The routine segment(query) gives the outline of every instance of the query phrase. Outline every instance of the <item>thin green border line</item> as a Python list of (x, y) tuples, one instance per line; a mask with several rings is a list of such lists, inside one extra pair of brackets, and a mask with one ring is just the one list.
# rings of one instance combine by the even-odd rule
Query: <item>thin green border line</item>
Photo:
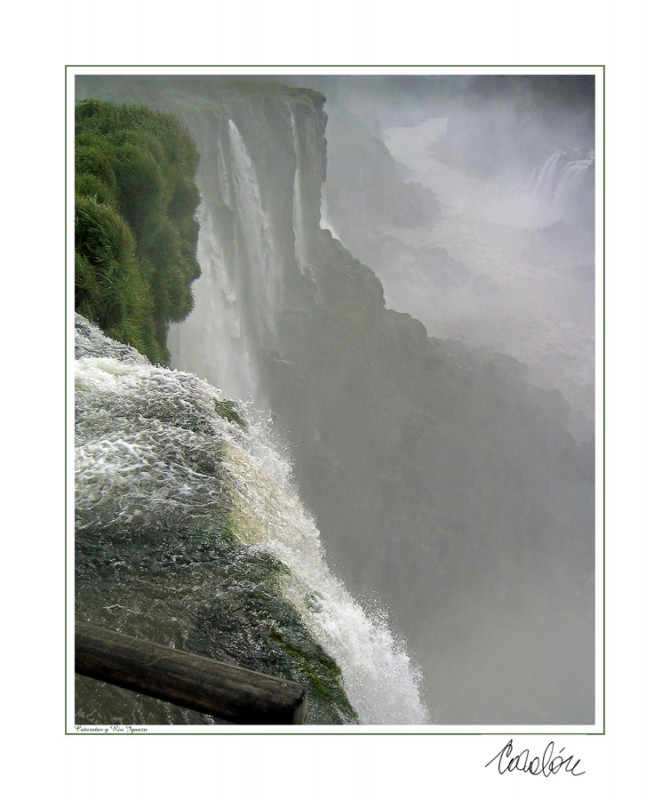
[(196, 69), (219, 68), (223, 69), (242, 68), (354, 68), (368, 69), (394, 67), (405, 69), (420, 68), (424, 69), (437, 68), (456, 68), (460, 69), (489, 68), (506, 68), (515, 69), (536, 68), (541, 69), (600, 68), (604, 69), (605, 65), (599, 64), (571, 64), (549, 65), (528, 64), (524, 65), (494, 64), (470, 65), (426, 64), (403, 65), (397, 64), (369, 64), (365, 65), (357, 64), (254, 64), (193, 64), (189, 65), (153, 64), (67, 64), (64, 69), (77, 68), (135, 68), (148, 69), (161, 68)]
[(64, 77), (64, 94), (65, 106), (64, 123), (65, 145), (64, 164), (65, 197), (64, 222), (65, 245), (64, 298), (65, 308), (64, 353), (64, 386), (65, 414), (64, 437), (65, 454), (64, 461), (65, 471), (64, 475), (65, 491), (64, 508), (65, 520), (65, 565), (64, 588), (65, 630), (64, 665), (65, 666), (64, 717), (65, 732), (67, 735), (68, 697), (68, 644), (69, 640), (68, 631), (68, 581), (69, 561), (68, 538), (69, 493), (68, 478), (68, 449), (69, 439), (68, 416), (69, 401), (68, 386), (69, 379), (68, 364), (68, 332), (70, 327), (68, 299), (68, 268), (69, 264), (68, 237), (69, 226), (68, 211), (69, 202), (68, 191), (68, 111), (68, 69), (66, 65)]
[(602, 527), (603, 531), (602, 554), (602, 693), (602, 733), (606, 733), (606, 693), (605, 689), (606, 677), (605, 663), (606, 659), (606, 571), (605, 567), (606, 561), (606, 504), (605, 500), (606, 488), (606, 426), (605, 422), (606, 408), (605, 398), (606, 374), (606, 240), (605, 230), (606, 210), (606, 186), (605, 153), (606, 139), (605, 130), (606, 124), (605, 104), (606, 100), (605, 81), (605, 66), (602, 70), (602, 133), (601, 138), (602, 156), (601, 160), (602, 178), (602, 192), (601, 196), (602, 222), (602, 319), (602, 415), (601, 425), (602, 445)]
[[(606, 66), (602, 64), (526, 64), (522, 65), (498, 64), (469, 65), (445, 64), (365, 64), (232, 64), (168, 65), (146, 64), (65, 64), (65, 71), (65, 222), (65, 416), (65, 589), (65, 735), (98, 736), (105, 732), (80, 732), (67, 730), (68, 696), (68, 507), (67, 450), (69, 435), (67, 420), (68, 408), (68, 349), (67, 344), (70, 311), (68, 304), (68, 190), (68, 71), (75, 68), (98, 69), (119, 69), (130, 68), (151, 69), (266, 68), (270, 69), (293, 68), (305, 69), (320, 68), (358, 68), (362, 69), (387, 68), (410, 69), (453, 68), (464, 69), (499, 68), (519, 70), (524, 69), (600, 69), (602, 92), (601, 176), (602, 188), (601, 202), (602, 216), (601, 231), (602, 253), (602, 404), (601, 408), (602, 462), (602, 587), (601, 591), (602, 607), (602, 725), (600, 731), (568, 732), (558, 731), (526, 732), (503, 730), (470, 732), (466, 731), (362, 731), (350, 730), (334, 731), (303, 730), (279, 731), (224, 730), (196, 731), (181, 730), (153, 732), (120, 732), (113, 734), (119, 736), (210, 736), (214, 735), (263, 736), (503, 736), (513, 735), (534, 736), (562, 735), (579, 736), (606, 736), (606, 572), (605, 568), (606, 544), (606, 457), (605, 391), (606, 379), (606, 238), (605, 234), (606, 204), (605, 152), (606, 144), (606, 101), (605, 80)], [(101, 730), (111, 725), (100, 725)], [(594, 541), (596, 532), (594, 516)]]

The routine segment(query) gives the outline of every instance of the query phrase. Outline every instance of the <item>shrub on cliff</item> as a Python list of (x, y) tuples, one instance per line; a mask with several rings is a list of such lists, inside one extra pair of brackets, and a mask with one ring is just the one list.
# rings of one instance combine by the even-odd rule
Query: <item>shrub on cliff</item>
[(196, 258), (198, 226), (193, 217), (200, 199), (194, 180), (199, 155), (189, 134), (172, 116), (141, 106), (126, 106), (87, 100), (76, 105), (75, 116), (75, 309), (99, 324), (107, 335), (134, 346), (155, 362), (168, 363), (166, 340), (168, 324), (183, 319), (192, 309), (191, 283), (200, 273)]

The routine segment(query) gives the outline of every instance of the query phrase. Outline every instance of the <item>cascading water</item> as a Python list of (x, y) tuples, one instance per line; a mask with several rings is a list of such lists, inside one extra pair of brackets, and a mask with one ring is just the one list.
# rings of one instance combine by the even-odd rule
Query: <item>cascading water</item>
[(232, 169), (234, 190), (234, 200), (240, 222), (241, 235), (236, 243), (241, 263), (253, 264), (255, 268), (246, 272), (248, 291), (254, 302), (252, 306), (254, 315), (249, 321), (249, 327), (254, 330), (261, 343), (271, 341), (276, 334), (276, 322), (274, 313), (282, 287), (282, 277), (274, 258), (274, 246), (270, 222), (264, 208), (254, 165), (235, 122), (231, 119), (228, 124), (232, 157)]
[[(251, 398), (256, 396), (257, 380), (251, 357), (255, 347), (257, 332), (248, 319), (249, 274), (245, 253), (260, 246), (255, 240), (252, 222), (248, 222), (247, 229), (254, 237), (250, 245), (246, 241), (244, 227), (226, 223), (235, 201), (239, 177), (235, 182), (228, 138), (228, 126), (218, 124), (213, 145), (216, 154), (209, 177), (216, 188), (217, 202), (203, 202), (198, 211), (200, 229), (197, 255), (202, 277), (193, 284), (194, 308), (184, 324), (169, 328), (168, 343), (173, 361), (185, 369), (196, 373), (216, 386), (225, 386), (230, 396)], [(257, 186), (255, 196), (247, 191), (247, 213), (253, 215), (253, 207), (258, 207)]]
[(593, 182), (594, 158), (593, 153), (587, 153), (557, 149), (552, 153), (539, 170), (534, 173), (529, 184), (529, 193), (532, 200), (533, 220), (536, 224), (549, 224), (557, 220), (579, 221), (581, 210), (586, 203), (593, 204)]
[[(295, 256), (286, 257), (273, 232), (274, 222), (264, 204), (255, 166), (238, 126), (231, 118), (221, 126), (216, 143), (218, 155), (216, 172), (203, 181), (203, 203), (199, 211), (201, 224), (198, 254), (202, 275), (194, 286), (195, 311), (182, 323), (171, 328), (168, 341), (173, 363), (195, 372), (232, 395), (263, 403), (258, 384), (257, 358), (259, 351), (273, 348), (277, 336), (277, 319), (287, 281), (287, 270), (295, 269), (296, 261), (304, 268), (307, 262), (305, 237), (302, 233), (300, 217), (302, 206), (299, 171), (296, 167), (294, 208)], [(295, 141), (296, 155), (299, 146), (296, 133)]]
[(584, 204), (583, 196), (587, 196), (589, 203), (592, 203), (593, 190), (594, 157), (592, 153), (589, 157), (573, 160), (567, 163), (564, 174), (557, 188), (555, 205), (563, 218), (572, 219), (574, 215), (574, 208)]
[(547, 199), (552, 199), (554, 194), (559, 177), (563, 170), (564, 160), (567, 152), (560, 150), (555, 150), (542, 166), (536, 176), (531, 179), (531, 190), (538, 198)]
[(306, 234), (304, 228), (305, 213), (302, 186), (302, 175), (300, 143), (295, 114), (291, 112), (291, 125), (296, 163), (294, 182), (293, 205), (293, 226), (295, 238), (295, 256), (298, 267), (303, 274), (308, 267), (308, 247)]
[[(205, 377), (215, 385), (225, 385), (232, 395), (238, 397), (250, 397), (255, 394), (256, 378), (250, 361), (248, 335), (242, 317), (242, 304), (238, 301), (242, 289), (235, 274), (220, 267), (228, 258), (216, 232), (217, 222), (213, 212), (205, 205), (199, 209), (200, 232), (197, 255), (203, 277), (193, 287), (194, 309), (187, 322), (177, 330), (171, 329), (168, 341), (172, 352), (180, 355), (180, 362), (184, 369), (190, 369)], [(217, 341), (226, 345), (215, 349), (203, 346), (203, 331), (207, 331), (207, 340)]]
[[(154, 367), (133, 350), (103, 337), (95, 327), (77, 318), (76, 410), (77, 615), (125, 632), (296, 679), (311, 679), (312, 723), (355, 722), (366, 724), (429, 722), (419, 694), (419, 674), (382, 619), (367, 616), (326, 566), (317, 530), (292, 488), (289, 464), (268, 444), (266, 424), (248, 407), (233, 406), (212, 386), (191, 374)], [(203, 716), (155, 705), (124, 710), (123, 722), (212, 722)], [(104, 722), (119, 721), (105, 705), (107, 687), (94, 689), (84, 682), (80, 688), (79, 721)]]
[(266, 550), (290, 568), (282, 584), (283, 596), (297, 608), (310, 633), (335, 660), (342, 670), (346, 692), (362, 722), (371, 724), (412, 722), (419, 724), (429, 721), (417, 693), (418, 675), (406, 653), (398, 646), (380, 613), (370, 619), (351, 597), (341, 582), (334, 577), (326, 565), (318, 532), (313, 521), (305, 511), (291, 483), (289, 465), (268, 442), (269, 428), (260, 421), (248, 423), (247, 430), (235, 428), (236, 442), (230, 442), (227, 457), (234, 489), (233, 514), (242, 521), (251, 543)]

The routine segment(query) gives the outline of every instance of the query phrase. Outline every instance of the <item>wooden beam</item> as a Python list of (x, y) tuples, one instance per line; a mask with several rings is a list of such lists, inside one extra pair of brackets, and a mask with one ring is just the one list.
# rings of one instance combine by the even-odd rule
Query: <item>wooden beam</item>
[(239, 724), (303, 724), (306, 712), (306, 690), (299, 684), (131, 637), (84, 622), (77, 622), (75, 629), (75, 669), (78, 673)]

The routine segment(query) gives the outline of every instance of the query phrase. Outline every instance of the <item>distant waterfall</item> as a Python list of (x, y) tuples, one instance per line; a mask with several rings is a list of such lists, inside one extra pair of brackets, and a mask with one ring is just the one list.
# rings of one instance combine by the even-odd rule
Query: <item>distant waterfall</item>
[(283, 288), (282, 275), (277, 265), (270, 220), (264, 207), (253, 162), (236, 124), (231, 118), (228, 123), (232, 161), (235, 213), (239, 223), (237, 230), (236, 247), (240, 266), (244, 271), (245, 288), (248, 294), (250, 316), (249, 327), (253, 329), (261, 342), (272, 341), (276, 333), (275, 311)]
[(593, 203), (593, 179), (594, 159), (593, 154), (557, 149), (552, 153), (539, 170), (534, 173), (530, 180), (528, 190), (534, 205), (534, 219), (537, 224), (549, 224), (557, 220), (572, 221), (578, 220), (586, 204)]
[(557, 185), (563, 170), (564, 162), (566, 156), (566, 152), (562, 150), (555, 150), (542, 166), (537, 174), (531, 181), (533, 194), (539, 199), (545, 202), (550, 202), (553, 198)]
[(293, 225), (295, 240), (295, 254), (296, 262), (301, 273), (305, 272), (308, 266), (308, 248), (305, 230), (305, 216), (302, 183), (302, 158), (300, 144), (295, 115), (291, 112), (291, 125), (296, 162), (294, 182), (293, 207)]
[(580, 203), (585, 192), (592, 191), (592, 181), (594, 158), (585, 158), (577, 160), (569, 161), (566, 165), (557, 187), (554, 199), (554, 205), (562, 215), (569, 217), (575, 213), (575, 207)]

